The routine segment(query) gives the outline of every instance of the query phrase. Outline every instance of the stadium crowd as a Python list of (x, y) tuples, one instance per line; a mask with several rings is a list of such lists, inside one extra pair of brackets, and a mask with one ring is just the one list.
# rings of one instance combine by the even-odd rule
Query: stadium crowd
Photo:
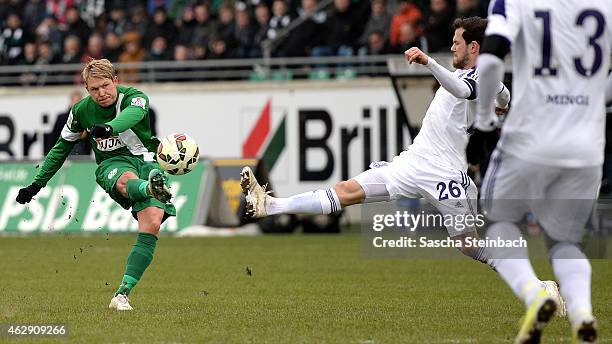
[(452, 23), (455, 18), (476, 15), (485, 16), (488, 0), (335, 0), (328, 6), (318, 6), (318, 0), (126, 0), (0, 0), (0, 65), (36, 65), (81, 63), (93, 58), (107, 58), (113, 62), (127, 62), (240, 58), (262, 57), (261, 41), (276, 38), (293, 21), (299, 18), (303, 22), (288, 34), (274, 50), (274, 56), (324, 56), (377, 55), (402, 52), (414, 45), (428, 52), (447, 52), (453, 35)]

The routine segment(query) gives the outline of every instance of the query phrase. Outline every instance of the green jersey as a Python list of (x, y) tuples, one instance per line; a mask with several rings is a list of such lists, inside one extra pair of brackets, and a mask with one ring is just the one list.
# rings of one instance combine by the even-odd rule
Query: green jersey
[(34, 179), (35, 183), (44, 187), (48, 181), (58, 171), (76, 143), (81, 139), (83, 131), (97, 124), (108, 124), (114, 129), (111, 137), (107, 139), (87, 138), (91, 143), (97, 164), (109, 158), (119, 156), (140, 156), (146, 161), (153, 161), (159, 141), (156, 137), (152, 136), (149, 115), (149, 101), (147, 96), (142, 92), (134, 88), (117, 85), (118, 94), (114, 105), (107, 107), (103, 107), (96, 103), (91, 96), (87, 96), (73, 106), (66, 123), (57, 142), (46, 157), (38, 173)]

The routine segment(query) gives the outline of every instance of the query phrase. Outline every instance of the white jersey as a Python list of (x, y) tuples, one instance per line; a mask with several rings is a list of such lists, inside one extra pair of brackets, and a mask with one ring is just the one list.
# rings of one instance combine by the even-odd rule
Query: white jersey
[(493, 0), (490, 5), (486, 36), (499, 35), (508, 39), (512, 47), (513, 81), (513, 93), (512, 106), (502, 130), (502, 137), (498, 146), (502, 151), (526, 160), (542, 164), (564, 167), (577, 167), (601, 165), (604, 159), (605, 129), (605, 90), (610, 61), (612, 38), (612, 0)]
[(478, 77), (477, 70), (473, 68), (469, 70), (454, 70), (453, 75), (462, 80), (470, 87), (472, 93), (468, 99), (458, 98), (442, 87), (438, 89), (425, 115), (422, 126), (412, 145), (407, 149), (411, 152), (418, 154), (429, 159), (433, 159), (443, 165), (463, 171), (467, 170), (466, 148), (469, 140), (469, 130), (474, 121), (477, 105), (475, 88)]

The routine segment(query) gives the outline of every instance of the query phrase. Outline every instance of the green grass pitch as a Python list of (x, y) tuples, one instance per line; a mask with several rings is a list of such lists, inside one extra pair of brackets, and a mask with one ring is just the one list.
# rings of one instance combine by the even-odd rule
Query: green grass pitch
[[(524, 308), (497, 275), (484, 265), (468, 260), (369, 260), (363, 258), (359, 234), (303, 235), (228, 238), (161, 238), (152, 264), (131, 296), (134, 311), (121, 313), (109, 310), (107, 306), (123, 272), (126, 257), (134, 240), (134, 235), (105, 236), (0, 237), (0, 324), (17, 323), (64, 323), (70, 327), (69, 342), (88, 343), (468, 343), (509, 343), (516, 332)], [(601, 343), (612, 341), (612, 261), (593, 261), (593, 292), (594, 310), (599, 319)], [(555, 318), (544, 333), (544, 343), (569, 342), (569, 325), (565, 319)], [(552, 275), (547, 263), (536, 264), (536, 270), (542, 278), (550, 279)], [(10, 339), (0, 337), (0, 342), (27, 343), (32, 339)], [(63, 339), (44, 339), (49, 343), (64, 343)]]

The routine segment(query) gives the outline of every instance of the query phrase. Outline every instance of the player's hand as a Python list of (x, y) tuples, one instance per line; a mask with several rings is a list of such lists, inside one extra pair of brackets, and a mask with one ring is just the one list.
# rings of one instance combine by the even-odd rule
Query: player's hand
[(106, 124), (97, 124), (92, 126), (89, 130), (90, 134), (95, 138), (106, 139), (112, 136), (113, 130), (113, 129), (110, 125)]
[(500, 126), (501, 122), (498, 116), (492, 113), (488, 114), (480, 115), (482, 114), (477, 114), (474, 125), (475, 128), (483, 132), (489, 132), (494, 130)]
[(507, 105), (505, 108), (497, 107), (496, 105), (495, 110), (495, 114), (500, 117), (502, 117), (506, 115), (509, 111), (509, 107)]
[(429, 58), (429, 57), (418, 48), (414, 47), (410, 48), (404, 52), (406, 58), (409, 63), (413, 63), (414, 62), (423, 65), (427, 65)]
[(39, 185), (32, 183), (32, 184), (24, 188), (20, 189), (16, 198), (16, 202), (20, 203), (21, 204), (29, 203), (35, 195), (39, 192), (41, 188)]

